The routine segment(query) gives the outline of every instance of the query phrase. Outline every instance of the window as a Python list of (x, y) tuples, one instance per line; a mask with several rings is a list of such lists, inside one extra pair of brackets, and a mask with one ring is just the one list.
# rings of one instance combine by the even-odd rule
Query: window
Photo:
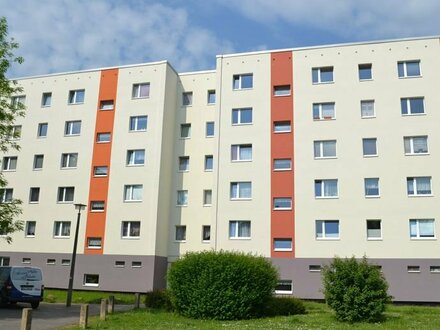
[(62, 259), (61, 261), (61, 265), (64, 266), (70, 266), (70, 259)]
[(97, 274), (84, 274), (83, 285), (85, 286), (89, 286), (98, 287), (99, 285), (99, 275)]
[(182, 93), (182, 105), (185, 106), (191, 106), (193, 101), (193, 93), (191, 92), (186, 92)]
[(229, 224), (229, 238), (232, 239), (237, 239), (250, 238), (251, 236), (251, 222), (249, 221), (230, 221)]
[(363, 140), (362, 138), (363, 148), (363, 155), (366, 156), (377, 156), (377, 139), (375, 138), (364, 138)]
[(231, 182), (230, 187), (230, 198), (233, 199), (251, 199), (252, 197), (252, 187), (251, 182)]
[(105, 209), (105, 201), (91, 201), (91, 205), (90, 210), (92, 212), (103, 212)]
[(68, 103), (71, 104), (79, 104), (84, 103), (85, 91), (86, 90), (83, 89), (79, 90), (72, 90), (69, 92), (69, 96)]
[(315, 180), (315, 197), (318, 198), (331, 198), (338, 197), (338, 180), (336, 179), (327, 179), (323, 180)]
[(35, 170), (42, 169), (43, 167), (44, 155), (34, 155), (33, 169)]
[(202, 226), (202, 240), (203, 242), (207, 242), (210, 241), (211, 231), (211, 226), (207, 225), (203, 225), (205, 226)]
[(313, 106), (313, 119), (316, 120), (322, 120), (335, 119), (335, 103), (333, 102), (329, 102), (327, 103), (314, 103)]
[(23, 106), (25, 104), (26, 96), (24, 95), (20, 95), (18, 96), (13, 96), (11, 99), (11, 103), (14, 107)]
[(179, 225), (175, 227), (175, 240), (178, 241), (186, 241), (186, 226), (182, 225)]
[(13, 189), (11, 188), (3, 188), (1, 189), (0, 190), (0, 200), (3, 204), (4, 203), (12, 202), (13, 198)]
[(14, 126), (10, 126), (10, 130), (9, 139), (12, 140), (19, 140), (21, 137), (22, 126), (20, 125), (12, 125)]
[(65, 136), (78, 135), (80, 134), (81, 130), (81, 121), (67, 121), (65, 125)]
[(179, 171), (188, 171), (189, 169), (189, 156), (183, 156), (179, 157)]
[(293, 292), (293, 287), (292, 280), (280, 280), (276, 286), (275, 289), (275, 293), (278, 294), (292, 294)]
[(359, 72), (359, 80), (371, 80), (372, 78), (372, 64), (370, 63), (368, 64), (359, 64), (358, 68)]
[(144, 115), (142, 116), (132, 116), (130, 117), (129, 126), (129, 130), (130, 132), (141, 131), (145, 131), (147, 130), (148, 116)]
[(274, 210), (291, 210), (292, 208), (292, 199), (287, 197), (277, 197), (279, 198), (274, 198), (273, 202), (274, 204), (273, 206)]
[(275, 238), (273, 244), (274, 251), (292, 251), (292, 239), (288, 238)]
[(253, 74), (236, 74), (238, 75), (233, 75), (233, 88), (234, 90), (245, 89), (249, 89), (253, 87)]
[(40, 188), (38, 187), (32, 187), (30, 188), (29, 201), (31, 203), (37, 203), (39, 202)]
[(314, 141), (314, 158), (316, 159), (329, 158), (335, 158), (336, 156), (336, 140), (327, 140), (323, 141)]
[(50, 92), (46, 92), (42, 94), (42, 99), (41, 106), (44, 107), (50, 107), (51, 105), (52, 97), (52, 93)]
[(375, 240), (382, 239), (381, 224), (381, 220), (368, 220), (366, 221), (367, 229), (367, 239), (370, 240)]
[(122, 224), (122, 238), (139, 238), (140, 236), (140, 221), (123, 221)]
[(140, 83), (136, 84), (133, 84), (132, 93), (132, 97), (133, 99), (138, 98), (145, 98), (149, 97), (150, 91), (150, 83)]
[(61, 168), (65, 169), (66, 168), (76, 168), (77, 166), (78, 157), (78, 153), (63, 153), (61, 159)]
[(316, 220), (316, 238), (319, 239), (338, 239), (339, 237), (339, 221), (337, 220)]
[(440, 266), (430, 266), (430, 273), (440, 273)]
[(9, 266), (10, 262), (10, 258), (8, 257), (0, 256), (0, 266)]
[(22, 259), (22, 263), (25, 264), (30, 264), (31, 262), (31, 258), (27, 257), (23, 257)]
[(410, 265), (408, 266), (407, 267), (407, 272), (410, 273), (420, 273), (420, 266)]
[(366, 178), (364, 179), (365, 195), (367, 197), (378, 197), (380, 196), (379, 187), (379, 178)]
[(57, 201), (60, 203), (66, 202), (67, 203), (73, 202), (74, 198), (74, 187), (59, 187), (58, 190), (58, 197)]
[(314, 84), (323, 83), (329, 83), (334, 81), (333, 74), (333, 67), (332, 66), (328, 67), (312, 68), (312, 81)]
[(131, 266), (133, 268), (141, 268), (142, 266), (142, 262), (140, 261), (132, 261)]
[(309, 272), (321, 272), (322, 268), (321, 265), (309, 265)]
[(104, 133), (97, 133), (96, 143), (107, 143), (111, 141), (111, 133), (107, 132), (102, 132)]
[(184, 206), (188, 205), (188, 191), (186, 190), (180, 190), (178, 191), (177, 192), (177, 206)]
[(14, 171), (16, 170), (18, 157), (16, 156), (11, 156), (7, 157), (3, 157), (3, 170), (6, 171)]
[(191, 134), (191, 124), (181, 124), (180, 131), (180, 137), (183, 138), (190, 138)]
[(282, 133), (291, 132), (291, 122), (289, 121), (275, 121), (273, 125), (274, 125), (273, 127), (274, 133)]
[(290, 85), (281, 85), (279, 86), (274, 86), (274, 96), (286, 96), (291, 95), (291, 90)]
[(274, 161), (273, 165), (274, 171), (282, 171), (291, 170), (291, 159), (274, 159)]
[(425, 113), (424, 108), (424, 98), (422, 97), (413, 97), (409, 98), (401, 98), (401, 114), (404, 115), (412, 115), (423, 114)]
[(411, 137), (404, 137), (404, 146), (405, 154), (409, 155), (416, 154), (426, 154), (428, 153), (427, 136), (413, 136)]
[(252, 145), (250, 144), (244, 144), (242, 145), (231, 145), (231, 161), (251, 161), (252, 159)]
[(34, 237), (35, 235), (36, 225), (36, 221), (27, 221), (26, 223), (25, 232), (25, 236), (28, 237)]
[(206, 171), (212, 171), (213, 169), (213, 156), (211, 155), (207, 155), (205, 156), (204, 169)]
[(361, 118), (371, 118), (375, 117), (375, 111), (374, 100), (364, 100), (362, 101), (361, 102)]
[(423, 196), (430, 195), (432, 194), (431, 185), (431, 177), (407, 177), (407, 192), (409, 196)]
[(208, 90), (207, 103), (210, 104), (215, 104), (216, 100), (216, 91), (214, 90)]
[(410, 238), (413, 239), (435, 238), (434, 221), (434, 219), (410, 219)]
[(103, 176), (107, 176), (108, 174), (108, 167), (106, 166), (95, 166), (94, 169), (94, 176), (96, 177)]
[(49, 265), (55, 265), (56, 263), (56, 259), (47, 259), (46, 264)]
[(145, 150), (143, 149), (136, 149), (134, 150), (128, 150), (127, 153), (127, 161), (126, 165), (129, 166), (133, 166), (144, 165), (145, 161)]
[(102, 100), (101, 102), (100, 100), (100, 105), (99, 109), (102, 110), (113, 110), (114, 108), (114, 101), (112, 100)]
[(235, 125), (251, 124), (253, 120), (252, 115), (252, 108), (239, 108), (235, 109), (232, 109), (232, 124)]
[(89, 248), (96, 249), (100, 249), (102, 246), (102, 239), (99, 237), (88, 237), (87, 240), (87, 247)]
[(142, 201), (143, 189), (143, 185), (125, 185), (124, 188), (124, 201)]
[(125, 261), (115, 261), (115, 267), (120, 268), (126, 267), (125, 266)]
[(61, 237), (70, 237), (71, 222), (69, 221), (55, 221), (54, 226), (54, 237), (58, 238)]
[(203, 193), (203, 205), (206, 206), (211, 206), (212, 204), (212, 190), (208, 189), (210, 190), (204, 190)]
[(206, 137), (213, 137), (214, 135), (214, 122), (207, 122), (206, 125)]
[(48, 129), (48, 123), (39, 123), (38, 126), (37, 137), (40, 138), (47, 137)]
[(398, 77), (401, 78), (412, 77), (416, 77), (421, 76), (420, 64), (420, 60), (416, 60), (412, 61), (402, 61), (398, 62)]

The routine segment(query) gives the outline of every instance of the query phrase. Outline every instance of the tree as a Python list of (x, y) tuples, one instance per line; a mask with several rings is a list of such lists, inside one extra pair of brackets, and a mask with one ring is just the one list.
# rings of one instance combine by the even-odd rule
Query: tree
[[(14, 50), (18, 49), (18, 43), (15, 42), (13, 38), (8, 39), (8, 27), (6, 17), (0, 17), (0, 152), (4, 154), (12, 149), (18, 150), (19, 146), (16, 141), (20, 134), (20, 131), (15, 129), (13, 125), (17, 117), (24, 116), (25, 105), (16, 98), (14, 102), (13, 96), (17, 96), (23, 91), (16, 81), (12, 81), (6, 78), (6, 74), (8, 70), (13, 63), (21, 64), (24, 61), (22, 57), (14, 55)], [(0, 171), (0, 233), (4, 236), (9, 244), (12, 240), (10, 234), (16, 231), (23, 229), (23, 222), (15, 218), (21, 214), (21, 201), (16, 199), (8, 200), (6, 188), (8, 183)]]
[(387, 293), (388, 285), (380, 270), (374, 265), (369, 264), (365, 256), (359, 261), (353, 257), (349, 259), (334, 258), (331, 264), (323, 268), (323, 281), (324, 293), (327, 304), (336, 312), (336, 317), (338, 320), (352, 323), (362, 321), (373, 322), (382, 320), (387, 303), (391, 302), (391, 297)]

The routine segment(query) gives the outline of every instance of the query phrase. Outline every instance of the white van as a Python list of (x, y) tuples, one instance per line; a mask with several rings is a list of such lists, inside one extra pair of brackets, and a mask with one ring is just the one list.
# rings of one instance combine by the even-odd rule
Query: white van
[(42, 279), (42, 272), (40, 268), (34, 267), (12, 266), (0, 266), (0, 303), (6, 303), (29, 302), (34, 309), (38, 307), (43, 298), (44, 287)]

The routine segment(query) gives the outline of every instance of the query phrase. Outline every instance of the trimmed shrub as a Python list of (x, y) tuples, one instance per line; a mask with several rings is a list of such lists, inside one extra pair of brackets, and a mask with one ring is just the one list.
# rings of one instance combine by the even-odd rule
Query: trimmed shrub
[(336, 317), (338, 320), (352, 323), (362, 321), (373, 322), (381, 320), (387, 304), (391, 301), (391, 297), (387, 295), (388, 284), (379, 269), (375, 266), (368, 263), (366, 257), (359, 261), (353, 257), (349, 259), (335, 258), (331, 264), (323, 268), (323, 281), (324, 293), (327, 304), (336, 312)]
[(302, 301), (297, 298), (293, 297), (275, 297), (275, 296), (267, 301), (265, 316), (284, 316), (300, 314), (305, 314), (306, 310), (304, 305)]
[(177, 312), (188, 317), (225, 320), (244, 319), (263, 316), (265, 311), (265, 306), (271, 297), (278, 280), (277, 271), (271, 263), (262, 257), (242, 253), (221, 251), (217, 252), (211, 251), (204, 251), (195, 253), (188, 253), (181, 259), (173, 263), (168, 273), (168, 280), (172, 304)]
[(168, 311), (172, 311), (172, 307), (170, 299), (167, 290), (154, 290), (146, 293), (145, 301), (145, 305), (147, 308), (158, 309), (163, 309)]

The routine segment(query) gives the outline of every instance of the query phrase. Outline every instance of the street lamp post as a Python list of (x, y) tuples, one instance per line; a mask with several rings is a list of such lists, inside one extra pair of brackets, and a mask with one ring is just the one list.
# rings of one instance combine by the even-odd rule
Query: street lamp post
[(78, 203), (79, 204), (74, 204), (76, 210), (78, 210), (77, 216), (77, 220), (75, 234), (74, 243), (71, 261), (71, 266), (70, 270), (69, 283), (68, 287), (67, 296), (66, 307), (70, 307), (71, 305), (72, 296), (73, 284), (74, 277), (75, 265), (77, 250), (78, 235), (80, 222), (81, 213), (82, 212), (80, 211), (85, 209), (86, 205)]

